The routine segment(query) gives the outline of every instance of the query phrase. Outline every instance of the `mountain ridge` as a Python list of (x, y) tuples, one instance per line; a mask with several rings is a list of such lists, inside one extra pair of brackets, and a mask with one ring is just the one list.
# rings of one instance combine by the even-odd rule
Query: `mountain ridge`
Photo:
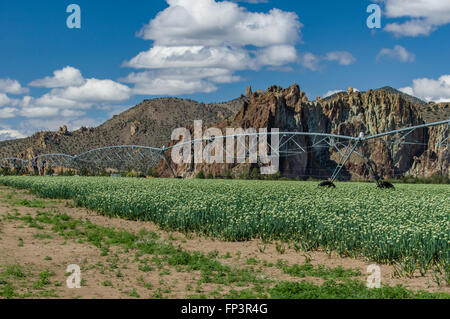
[[(202, 120), (205, 126), (227, 127), (275, 127), (289, 130), (332, 133), (341, 135), (356, 136), (361, 132), (372, 134), (408, 126), (443, 120), (450, 118), (450, 103), (427, 103), (390, 87), (384, 87), (363, 92), (355, 91), (351, 88), (326, 98), (318, 98), (314, 101), (309, 100), (297, 83), (285, 89), (274, 85), (265, 91), (261, 90), (254, 92), (248, 87), (245, 95), (226, 102), (205, 104), (192, 100), (172, 97), (147, 99), (94, 128), (83, 127), (70, 133), (65, 125), (56, 132), (38, 132), (27, 138), (0, 142), (0, 158), (15, 157), (27, 160), (41, 154), (60, 153), (75, 155), (100, 147), (122, 145), (136, 145), (160, 147), (169, 145), (172, 130), (179, 127), (190, 127), (194, 120)], [(417, 169), (421, 165), (434, 166), (429, 171), (435, 171), (437, 163), (430, 163), (431, 158), (443, 156), (434, 154), (431, 148), (426, 156), (420, 149), (404, 153), (401, 160), (388, 157), (389, 150), (379, 145), (369, 150), (373, 155), (373, 160), (380, 169), (380, 175), (402, 174), (413, 168)], [(291, 163), (285, 162), (282, 167), (287, 175), (308, 175), (320, 164), (319, 160), (310, 156), (307, 160), (300, 158)], [(416, 138), (432, 144), (443, 132), (431, 129)], [(367, 175), (360, 163), (350, 163), (354, 167), (348, 169), (350, 175)], [(330, 156), (327, 161), (336, 161), (336, 154), (330, 153), (321, 157)], [(191, 174), (208, 168), (198, 166)], [(186, 173), (186, 168), (179, 168), (179, 174)], [(303, 169), (299, 170), (291, 168), (297, 165)], [(394, 162), (400, 163), (398, 168), (394, 168)], [(217, 173), (221, 169), (213, 169), (213, 173)], [(444, 165), (448, 165), (444, 158)], [(293, 174), (286, 172), (293, 170)]]
[(45, 131), (37, 132), (29, 137), (14, 140), (0, 141), (0, 158), (10, 157), (29, 158), (45, 153), (63, 153), (73, 155), (78, 154), (93, 148), (116, 145), (133, 144), (147, 146), (160, 147), (170, 142), (170, 134), (173, 129), (183, 126), (197, 119), (203, 119), (204, 123), (209, 124), (223, 120), (231, 116), (239, 110), (246, 97), (242, 96), (236, 99), (225, 102), (204, 104), (193, 100), (170, 97), (145, 100), (106, 121), (97, 127), (83, 127), (70, 133), (65, 125), (55, 132)]

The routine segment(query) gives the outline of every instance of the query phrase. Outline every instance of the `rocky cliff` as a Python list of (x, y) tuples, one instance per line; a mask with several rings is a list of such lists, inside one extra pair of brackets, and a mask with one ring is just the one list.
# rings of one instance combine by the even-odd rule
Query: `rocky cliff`
[[(252, 93), (248, 90), (249, 100), (244, 102), (241, 110), (231, 120), (217, 123), (213, 126), (224, 129), (225, 127), (260, 128), (278, 128), (283, 131), (318, 132), (358, 137), (361, 131), (366, 135), (372, 135), (410, 126), (420, 125), (430, 119), (436, 121), (450, 118), (450, 109), (444, 105), (434, 106), (390, 88), (357, 92), (351, 88), (346, 92), (339, 93), (325, 99), (318, 98), (314, 101), (309, 101), (305, 94), (296, 84), (286, 89), (275, 86), (270, 87), (266, 92), (260, 91)], [(450, 174), (448, 149), (437, 148), (436, 143), (442, 140), (445, 132), (444, 126), (425, 129), (419, 129), (412, 132), (400, 143), (395, 143), (395, 135), (365, 142), (359, 150), (368, 160), (370, 167), (382, 178), (412, 174), (420, 176), (429, 176), (435, 173)], [(296, 141), (309, 151), (293, 156), (280, 158), (280, 171), (284, 176), (305, 178), (311, 176), (318, 178), (328, 178), (339, 160), (340, 155), (335, 148), (310, 147), (314, 144), (311, 137), (303, 136)], [(201, 164), (173, 165), (178, 175), (193, 176), (203, 170), (205, 174), (222, 175), (227, 171), (234, 175), (245, 173), (260, 164), (221, 164), (215, 165)], [(349, 179), (367, 179), (369, 172), (360, 156), (352, 155), (340, 176)], [(163, 164), (159, 166), (160, 172), (167, 175)]]

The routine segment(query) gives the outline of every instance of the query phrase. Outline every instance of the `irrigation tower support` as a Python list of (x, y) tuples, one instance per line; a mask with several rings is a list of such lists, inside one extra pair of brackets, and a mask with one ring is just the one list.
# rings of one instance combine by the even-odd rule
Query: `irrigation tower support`
[(175, 179), (176, 176), (174, 172), (172, 167), (171, 167), (170, 163), (165, 154), (165, 152), (167, 149), (164, 145), (161, 150), (161, 158), (162, 156), (164, 160), (169, 169), (169, 170), (172, 175), (172, 177), (174, 177)]

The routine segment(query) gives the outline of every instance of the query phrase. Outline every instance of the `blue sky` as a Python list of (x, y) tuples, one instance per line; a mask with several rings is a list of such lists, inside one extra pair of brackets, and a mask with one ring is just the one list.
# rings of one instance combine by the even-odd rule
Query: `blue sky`
[[(352, 86), (360, 90), (390, 86), (427, 100), (450, 101), (450, 24), (450, 0), (400, 0), (296, 1), (270, 0), (266, 1), (162, 0), (130, 0), (12, 1), (0, 0), (0, 139), (18, 138), (30, 135), (39, 130), (54, 130), (65, 123), (72, 130), (84, 126), (95, 126), (145, 99), (163, 96), (176, 96), (205, 102), (222, 101), (238, 97), (249, 84), (254, 89), (265, 89), (273, 84), (285, 87), (297, 82), (310, 99)], [(66, 8), (73, 2), (81, 7), (81, 29), (68, 29)], [(369, 14), (365, 10), (372, 2), (381, 6), (381, 29), (369, 29), (366, 23)]]

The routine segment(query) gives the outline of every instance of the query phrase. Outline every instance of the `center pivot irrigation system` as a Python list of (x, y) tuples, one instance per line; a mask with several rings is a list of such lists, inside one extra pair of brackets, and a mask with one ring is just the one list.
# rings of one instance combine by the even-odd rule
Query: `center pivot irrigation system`
[[(279, 141), (279, 146), (276, 150), (269, 144), (271, 156), (278, 156), (282, 157), (297, 156), (311, 152), (317, 152), (322, 148), (335, 150), (339, 155), (339, 159), (329, 180), (320, 184), (322, 186), (332, 186), (353, 153), (360, 157), (371, 176), (379, 187), (385, 186), (375, 173), (368, 160), (361, 148), (365, 143), (378, 139), (388, 144), (391, 152), (391, 158), (395, 160), (395, 151), (401, 145), (406, 145), (426, 148), (429, 144), (420, 142), (414, 136), (419, 130), (442, 125), (439, 138), (434, 146), (436, 152), (445, 148), (447, 156), (449, 156), (448, 150), (450, 125), (450, 120), (431, 123), (408, 127), (374, 135), (366, 136), (362, 133), (357, 137), (324, 133), (302, 132), (255, 132), (208, 138), (203, 138), (185, 141), (172, 146), (159, 148), (153, 147), (133, 145), (110, 146), (91, 150), (78, 155), (56, 154), (48, 154), (40, 155), (28, 160), (17, 158), (6, 158), (0, 159), (0, 168), (12, 168), (20, 170), (26, 167), (32, 167), (36, 172), (44, 171), (45, 167), (61, 167), (79, 170), (83, 167), (124, 170), (134, 170), (148, 173), (161, 160), (165, 161), (172, 176), (176, 176), (165, 153), (170, 150), (191, 144), (212, 142), (217, 140), (236, 139), (246, 150), (247, 157), (246, 138), (278, 135)], [(306, 145), (306, 136), (310, 139), (310, 145)]]

